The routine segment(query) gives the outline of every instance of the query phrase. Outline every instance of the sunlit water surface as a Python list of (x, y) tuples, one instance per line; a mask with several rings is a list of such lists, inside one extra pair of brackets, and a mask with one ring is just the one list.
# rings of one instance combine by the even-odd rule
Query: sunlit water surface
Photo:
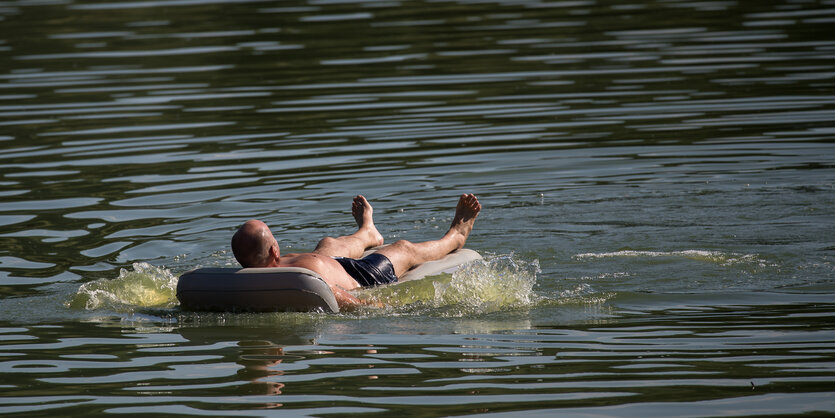
[[(154, 1), (20, 0), (0, 3), (0, 380), (0, 413), (79, 415), (99, 414), (316, 415), (369, 413), (384, 416), (502, 415), (515, 416), (694, 416), (835, 413), (835, 83), (835, 1), (414, 1)], [(361, 192), (373, 202), (377, 224), (387, 241), (436, 239), (448, 226), (458, 194), (475, 192), (485, 206), (468, 245), (486, 258), (454, 274), (360, 292), (389, 306), (346, 314), (214, 314), (182, 311), (174, 295), (178, 274), (199, 266), (236, 266), (227, 244), (236, 226), (252, 217), (270, 224), (284, 252), (309, 251), (321, 236), (351, 233), (350, 198)]]

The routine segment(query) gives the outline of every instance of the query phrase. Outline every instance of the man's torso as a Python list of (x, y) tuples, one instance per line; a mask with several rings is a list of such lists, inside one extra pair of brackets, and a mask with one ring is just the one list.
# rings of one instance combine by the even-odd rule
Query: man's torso
[(299, 254), (289, 254), (283, 255), (280, 259), (279, 267), (299, 267), (308, 269), (317, 273), (331, 286), (335, 285), (347, 290), (355, 289), (360, 287), (359, 283), (348, 274), (339, 263), (330, 257), (312, 253), (303, 253)]

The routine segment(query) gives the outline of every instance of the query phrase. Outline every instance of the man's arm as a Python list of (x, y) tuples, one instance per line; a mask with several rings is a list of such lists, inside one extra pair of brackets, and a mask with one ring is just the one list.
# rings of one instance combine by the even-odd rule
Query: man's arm
[(355, 310), (361, 306), (366, 305), (379, 307), (383, 307), (382, 303), (377, 303), (360, 299), (350, 294), (350, 293), (338, 286), (331, 286), (331, 290), (332, 290), (340, 310), (347, 311)]

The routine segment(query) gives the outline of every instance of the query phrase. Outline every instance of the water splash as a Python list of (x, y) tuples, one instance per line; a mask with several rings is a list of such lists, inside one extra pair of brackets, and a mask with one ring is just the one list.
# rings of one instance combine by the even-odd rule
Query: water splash
[[(423, 313), (430, 310), (456, 316), (492, 312), (504, 309), (527, 306), (535, 302), (533, 287), (536, 281), (536, 274), (540, 272), (538, 260), (524, 261), (511, 254), (491, 256), (468, 264), (452, 274), (444, 274), (424, 279), (404, 282), (393, 286), (361, 290), (356, 293), (362, 297), (380, 301), (391, 307), (384, 310), (387, 314), (412, 311)], [(178, 277), (166, 268), (142, 262), (133, 264), (131, 269), (121, 269), (118, 277), (114, 279), (100, 279), (83, 284), (65, 305), (70, 308), (92, 310), (107, 309), (119, 312), (132, 312), (139, 308), (172, 308), (177, 306), (176, 289)]]
[(526, 261), (510, 254), (490, 256), (467, 264), (452, 274), (444, 274), (423, 279), (400, 283), (396, 285), (361, 291), (364, 295), (389, 305), (395, 310), (418, 313), (425, 313), (430, 310), (447, 315), (458, 316), (494, 312), (499, 310), (529, 306), (537, 299), (532, 289), (536, 282), (536, 274), (540, 272), (538, 260)]
[(159, 267), (143, 262), (132, 264), (132, 270), (121, 269), (118, 277), (114, 279), (101, 279), (82, 284), (76, 293), (65, 305), (70, 308), (91, 310), (102, 309), (109, 309), (119, 312), (127, 312), (146, 307), (169, 308), (177, 305), (176, 288), (178, 278), (167, 269), (163, 267)]

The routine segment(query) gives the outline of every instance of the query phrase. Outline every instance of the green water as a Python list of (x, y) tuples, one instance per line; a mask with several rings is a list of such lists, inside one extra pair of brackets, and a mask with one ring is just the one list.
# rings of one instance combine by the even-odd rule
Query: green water
[[(331, 415), (688, 416), (832, 414), (835, 410), (835, 268), (835, 124), (835, 12), (833, 1), (738, 1), (470, 1), (20, 1), (0, 3), (0, 375), (0, 413), (28, 415), (165, 414), (169, 415), (322, 416)], [(347, 314), (212, 314), (180, 310), (174, 292), (178, 274), (196, 267), (237, 266), (228, 245), (235, 228), (250, 217), (267, 221), (285, 253), (311, 250), (320, 237), (351, 233), (350, 197), (362, 193), (374, 204), (375, 221), (386, 241), (435, 239), (448, 227), (458, 194), (476, 193), (485, 207), (467, 244), (486, 259), (457, 273), (357, 293), (389, 305)]]

